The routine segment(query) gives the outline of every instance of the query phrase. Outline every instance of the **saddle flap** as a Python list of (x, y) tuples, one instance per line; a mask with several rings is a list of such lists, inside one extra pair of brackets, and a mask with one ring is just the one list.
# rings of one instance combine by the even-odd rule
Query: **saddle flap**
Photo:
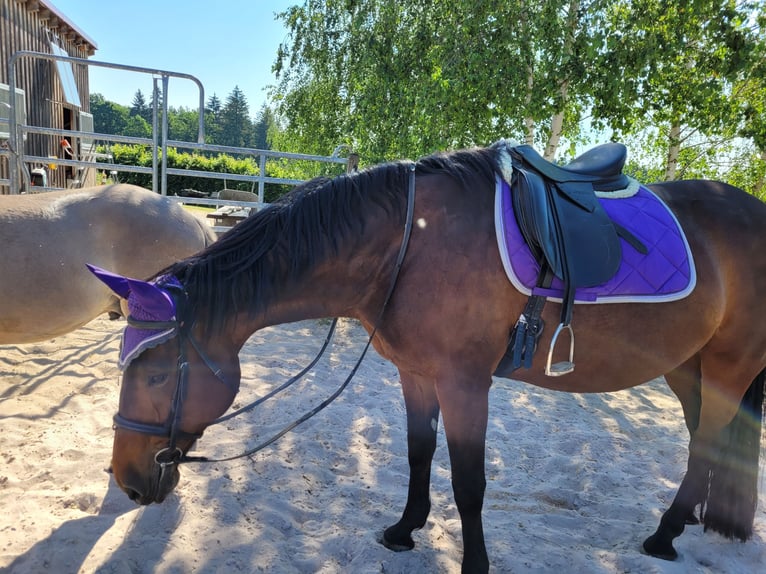
[(514, 210), (519, 228), (535, 258), (539, 260), (544, 257), (554, 274), (561, 278), (563, 273), (558, 246), (560, 242), (557, 231), (553, 224), (545, 183), (539, 174), (515, 168), (511, 185)]
[(600, 204), (596, 200), (596, 208), (591, 213), (565, 200), (559, 200), (554, 214), (559, 220), (564, 258), (568, 264), (569, 280), (574, 287), (592, 287), (606, 282), (618, 271), (622, 257), (622, 248), (616, 230)]
[(592, 184), (587, 182), (569, 182), (565, 184), (557, 183), (551, 183), (556, 189), (559, 195), (575, 203), (580, 208), (592, 214), (598, 207), (599, 203), (594, 191)]
[(541, 261), (543, 257), (554, 275), (573, 288), (595, 286), (608, 281), (617, 271), (620, 265), (622, 249), (617, 232), (594, 193), (591, 183), (583, 182), (562, 184), (548, 181), (540, 174), (515, 163), (511, 185), (514, 209), (521, 232), (536, 258)]

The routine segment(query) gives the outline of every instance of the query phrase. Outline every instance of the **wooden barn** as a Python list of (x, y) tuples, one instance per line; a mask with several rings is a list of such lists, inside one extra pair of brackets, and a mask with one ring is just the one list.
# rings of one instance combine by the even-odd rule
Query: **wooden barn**
[[(44, 0), (0, 0), (0, 146), (3, 152), (0, 156), (0, 194), (11, 192), (8, 183), (10, 154), (8, 147), (10, 90), (9, 86), (10, 60), (17, 51), (30, 51), (85, 59), (93, 55), (97, 48), (96, 44), (51, 2)], [(17, 122), (25, 125), (62, 130), (92, 131), (93, 127), (89, 106), (88, 66), (28, 56), (17, 58), (15, 66), (16, 106)], [(28, 133), (18, 142), (26, 155), (48, 158), (82, 157), (84, 143), (66, 135)], [(76, 167), (59, 165), (53, 160), (46, 164), (25, 164), (30, 183), (38, 185), (46, 181), (48, 187), (69, 188), (79, 175)]]

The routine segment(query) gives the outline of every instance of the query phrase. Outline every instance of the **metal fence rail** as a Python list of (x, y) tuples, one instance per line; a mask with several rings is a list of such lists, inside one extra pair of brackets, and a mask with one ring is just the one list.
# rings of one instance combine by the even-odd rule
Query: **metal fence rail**
[[(7, 161), (9, 178), (0, 180), (0, 185), (9, 187), (11, 193), (20, 193), (23, 189), (30, 192), (30, 166), (39, 165), (71, 166), (80, 170), (81, 176), (75, 179), (82, 185), (89, 170), (94, 169), (116, 174), (123, 172), (151, 175), (153, 190), (168, 196), (167, 176), (179, 176), (224, 180), (224, 187), (227, 181), (249, 183), (253, 190), (257, 184), (257, 201), (249, 202), (218, 198), (174, 197), (176, 201), (197, 205), (226, 206), (260, 209), (265, 205), (265, 186), (269, 184), (296, 185), (302, 183), (301, 179), (271, 177), (266, 174), (267, 160), (307, 161), (342, 166), (348, 171), (356, 168), (357, 158), (351, 153), (347, 159), (339, 154), (347, 146), (338, 146), (330, 156), (325, 156), (208, 144), (204, 142), (204, 87), (196, 77), (187, 74), (30, 51), (18, 51), (8, 60), (10, 93), (14, 93), (16, 64), (22, 59), (37, 59), (100, 67), (151, 75), (154, 80), (152, 138), (147, 138), (27, 125), (18, 121), (15, 98), (10, 98), (9, 125), (9, 138), (7, 148), (0, 148), (0, 161)], [(199, 88), (199, 125), (197, 142), (170, 140), (168, 136), (168, 89), (170, 77), (192, 80)], [(170, 148), (210, 154), (227, 154), (232, 156), (257, 158), (258, 173), (251, 175), (184, 169), (169, 167), (166, 159)], [(88, 152), (72, 158), (46, 157), (25, 153), (24, 142), (28, 133), (59, 138), (77, 138), (81, 149), (87, 148)], [(149, 146), (152, 152), (152, 167), (130, 165), (114, 162), (110, 154), (97, 153), (97, 145), (108, 149), (114, 143)], [(34, 187), (33, 191), (49, 191), (52, 187)]]

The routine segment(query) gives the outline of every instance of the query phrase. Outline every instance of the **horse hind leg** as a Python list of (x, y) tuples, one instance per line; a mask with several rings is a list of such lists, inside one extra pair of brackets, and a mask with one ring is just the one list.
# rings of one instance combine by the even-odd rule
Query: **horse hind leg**
[(766, 370), (763, 370), (755, 379), (744, 396), (735, 417), (722, 433), (720, 455), (712, 466), (707, 501), (702, 518), (705, 530), (710, 529), (728, 538), (737, 538), (745, 542), (751, 537), (758, 496), (758, 467), (762, 429)]
[(414, 530), (421, 528), (425, 525), (431, 506), (429, 493), (432, 461), (436, 446), (437, 426), (439, 415), (439, 405), (432, 383), (409, 375), (402, 374), (402, 386), (407, 414), (407, 434), (410, 475), (407, 502), (401, 518), (397, 523), (385, 529), (382, 536), (381, 543), (390, 549), (397, 551), (411, 550), (415, 546), (411, 535)]
[[(687, 429), (691, 438), (698, 427), (701, 407), (701, 376), (700, 357), (695, 355), (688, 361), (670, 373), (666, 374), (665, 379), (668, 385), (680, 401), (682, 408)], [(704, 495), (700, 493), (700, 497), (685, 519), (685, 525), (696, 525), (700, 522), (695, 513), (696, 506), (703, 502)]]
[(644, 542), (644, 550), (655, 557), (674, 560), (678, 556), (671, 542), (684, 531), (684, 526), (697, 504), (702, 504), (705, 529), (711, 529), (731, 538), (747, 539), (751, 536), (757, 498), (757, 482), (764, 394), (764, 370), (750, 384), (746, 391), (740, 393), (709, 383), (702, 385), (699, 423), (692, 433), (687, 473), (670, 508), (664, 513), (657, 531)]

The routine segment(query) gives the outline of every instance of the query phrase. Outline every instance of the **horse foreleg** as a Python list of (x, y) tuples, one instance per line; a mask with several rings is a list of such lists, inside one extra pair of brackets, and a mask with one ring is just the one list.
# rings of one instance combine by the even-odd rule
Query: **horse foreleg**
[(409, 375), (402, 374), (402, 385), (407, 415), (408, 456), (410, 469), (410, 475), (407, 502), (401, 518), (397, 523), (387, 528), (383, 533), (382, 542), (386, 547), (396, 551), (410, 550), (415, 546), (411, 534), (413, 530), (421, 528), (425, 525), (431, 507), (429, 494), (431, 466), (436, 444), (436, 434), (439, 415), (439, 405), (432, 383)]
[(477, 385), (475, 381), (452, 380), (440, 382), (437, 389), (444, 420), (444, 425), (450, 456), (454, 497), (461, 518), (464, 550), (462, 573), (486, 573), (490, 567), (485, 545), (481, 515), (486, 484), (485, 471), (485, 444), (488, 415), (488, 395), (490, 380), (484, 385)]

